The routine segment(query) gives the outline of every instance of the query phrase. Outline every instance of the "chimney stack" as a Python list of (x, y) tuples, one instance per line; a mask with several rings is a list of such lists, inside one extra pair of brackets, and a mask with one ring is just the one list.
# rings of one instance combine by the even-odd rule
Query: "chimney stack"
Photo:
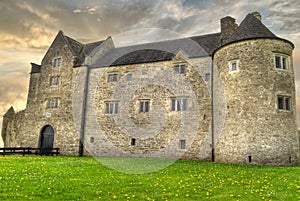
[(235, 19), (229, 16), (225, 17), (220, 20), (221, 26), (221, 43), (222, 45), (228, 42), (229, 39), (234, 32), (238, 26)]
[(252, 15), (258, 19), (260, 22), (262, 19), (262, 17), (260, 13), (258, 12), (254, 12), (250, 14)]

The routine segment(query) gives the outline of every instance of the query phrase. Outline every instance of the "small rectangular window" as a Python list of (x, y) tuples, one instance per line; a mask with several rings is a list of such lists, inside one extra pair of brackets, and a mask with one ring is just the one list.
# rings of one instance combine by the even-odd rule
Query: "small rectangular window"
[(281, 69), (281, 58), (279, 56), (275, 56), (275, 67), (279, 69)]
[(118, 107), (119, 103), (114, 101), (115, 102), (106, 102), (105, 105), (105, 113), (108, 114), (118, 114)]
[(108, 77), (108, 82), (116, 82), (118, 79), (118, 74), (116, 73), (112, 74), (109, 74)]
[(62, 62), (62, 58), (58, 57), (59, 58), (54, 58), (53, 61), (53, 67), (60, 67)]
[(56, 77), (51, 77), (50, 80), (50, 86), (55, 86), (59, 85), (60, 77), (58, 76), (54, 76)]
[(185, 74), (186, 72), (186, 64), (175, 64), (174, 67), (175, 74)]
[(186, 149), (186, 140), (180, 140), (179, 143), (179, 149)]
[(94, 137), (90, 137), (90, 143), (94, 143)]
[(234, 61), (230, 61), (229, 64), (229, 73), (236, 72), (240, 71), (239, 70), (239, 65), (238, 67), (239, 63), (238, 60), (232, 60)]
[(58, 108), (59, 103), (59, 99), (58, 98), (54, 98), (52, 99), (48, 99), (47, 102), (47, 109), (53, 109)]
[(186, 111), (188, 107), (188, 103), (187, 98), (172, 98), (171, 101), (171, 111)]
[(132, 79), (132, 74), (130, 73), (129, 72), (126, 76), (126, 80), (129, 81), (133, 80)]
[(149, 100), (140, 100), (140, 107), (139, 111), (140, 113), (144, 113), (149, 112), (150, 102)]
[(291, 111), (291, 98), (289, 97), (282, 96), (278, 96), (277, 100), (278, 104), (277, 106), (279, 110), (282, 110)]
[(205, 81), (209, 81), (210, 79), (210, 73), (206, 73), (205, 76)]
[(131, 141), (130, 145), (135, 146), (136, 144), (136, 139), (135, 138), (131, 138)]

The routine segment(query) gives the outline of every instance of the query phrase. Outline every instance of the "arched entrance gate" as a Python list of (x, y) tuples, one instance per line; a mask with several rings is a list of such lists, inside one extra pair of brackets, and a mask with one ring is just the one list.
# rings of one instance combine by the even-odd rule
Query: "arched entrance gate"
[(41, 148), (42, 152), (42, 154), (46, 154), (50, 153), (52, 148), (53, 148), (54, 140), (54, 130), (52, 126), (48, 125), (45, 125), (41, 130), (40, 137), (39, 148)]

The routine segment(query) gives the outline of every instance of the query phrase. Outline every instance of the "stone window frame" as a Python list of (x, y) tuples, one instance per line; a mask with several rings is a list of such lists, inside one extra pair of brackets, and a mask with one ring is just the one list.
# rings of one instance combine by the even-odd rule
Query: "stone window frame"
[(178, 63), (174, 63), (173, 66), (173, 70), (174, 70), (176, 75), (182, 75), (186, 74), (187, 68), (187, 63), (185, 62), (180, 62)]
[(210, 81), (210, 73), (205, 73), (204, 78), (205, 81), (208, 82)]
[(230, 75), (231, 73), (235, 73), (239, 72), (239, 67), (240, 63), (239, 65), (240, 61), (237, 59), (235, 59), (228, 62), (229, 70)]
[(171, 111), (174, 112), (181, 112), (188, 111), (188, 97), (171, 97)]
[(149, 99), (139, 99), (139, 113), (146, 113), (150, 112), (150, 108), (151, 100)]
[(107, 82), (110, 83), (119, 81), (118, 80), (118, 76), (119, 76), (117, 72), (111, 72), (113, 73), (109, 73), (107, 78)]
[(179, 149), (182, 150), (186, 150), (186, 140), (184, 139), (180, 139), (179, 142)]
[(48, 100), (47, 98), (46, 105), (46, 109), (57, 109), (59, 107), (60, 103), (60, 99), (58, 98), (49, 98)]
[(50, 86), (58, 86), (60, 83), (60, 76), (54, 76), (50, 77)]
[(280, 53), (274, 53), (274, 67), (276, 70), (283, 71), (289, 71), (290, 69), (290, 56), (286, 54)]
[(91, 144), (95, 142), (95, 139), (92, 135), (90, 138), (90, 142)]
[(132, 77), (133, 77), (132, 73), (128, 72), (126, 75), (126, 81), (132, 81)]
[(52, 62), (52, 66), (56, 68), (61, 66), (62, 64), (62, 57), (60, 56), (56, 56), (58, 57), (53, 58)]
[(281, 95), (277, 95), (277, 110), (282, 111), (292, 112), (292, 101), (291, 96)]
[(117, 115), (119, 112), (119, 101), (105, 101), (105, 106), (104, 110), (105, 114), (112, 115)]

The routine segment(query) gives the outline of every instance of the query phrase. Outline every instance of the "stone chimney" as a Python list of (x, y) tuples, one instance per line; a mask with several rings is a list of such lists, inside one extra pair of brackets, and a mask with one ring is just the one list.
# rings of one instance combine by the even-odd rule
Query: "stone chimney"
[(222, 45), (228, 42), (228, 41), (230, 37), (234, 32), (237, 28), (238, 26), (235, 19), (229, 16), (225, 17), (220, 20), (221, 28), (221, 43)]
[(262, 17), (260, 13), (258, 12), (254, 12), (250, 14), (252, 15), (258, 19), (260, 22), (262, 19)]

